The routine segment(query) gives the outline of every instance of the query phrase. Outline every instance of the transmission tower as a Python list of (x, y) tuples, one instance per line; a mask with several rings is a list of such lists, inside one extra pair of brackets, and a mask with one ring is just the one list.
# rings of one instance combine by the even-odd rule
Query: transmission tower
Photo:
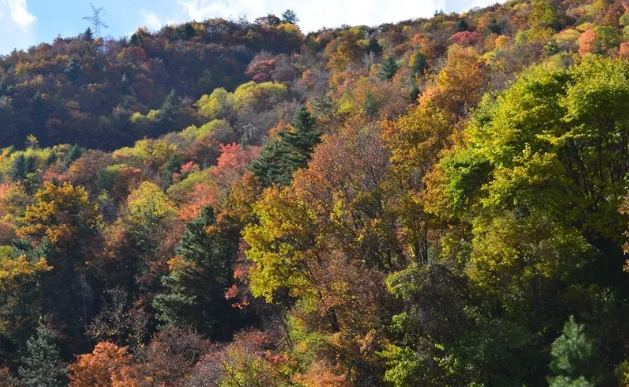
[(90, 3), (92, 10), (92, 16), (83, 17), (83, 20), (89, 21), (96, 35), (100, 37), (100, 31), (101, 27), (106, 29), (109, 27), (102, 21), (102, 16), (107, 15), (103, 7), (97, 8), (91, 3)]

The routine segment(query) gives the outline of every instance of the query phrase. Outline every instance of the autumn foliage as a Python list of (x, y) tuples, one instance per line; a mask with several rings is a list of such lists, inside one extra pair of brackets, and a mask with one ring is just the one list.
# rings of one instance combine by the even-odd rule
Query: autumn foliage
[(377, 26), (342, 26), (303, 34), (294, 11), (263, 16), (253, 21), (214, 19), (167, 26), (156, 32), (141, 29), (121, 40), (94, 38), (92, 31), (0, 57), (0, 178), (0, 387), (264, 387), (625, 386), (629, 377), (628, 289), (629, 251), (629, 4), (616, 0), (511, 1), (484, 8)]

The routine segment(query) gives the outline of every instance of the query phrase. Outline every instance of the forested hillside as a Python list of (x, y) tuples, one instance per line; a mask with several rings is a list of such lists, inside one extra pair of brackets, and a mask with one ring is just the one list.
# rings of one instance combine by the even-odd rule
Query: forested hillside
[(485, 8), (378, 26), (347, 26), (304, 34), (294, 12), (260, 17), (254, 21), (214, 19), (165, 27), (154, 33), (140, 29), (127, 39), (105, 40), (89, 31), (0, 57), (0, 233), (0, 387), (377, 387), (451, 386), (488, 387), (629, 387), (629, 25), (629, 3), (618, 0), (517, 0)]

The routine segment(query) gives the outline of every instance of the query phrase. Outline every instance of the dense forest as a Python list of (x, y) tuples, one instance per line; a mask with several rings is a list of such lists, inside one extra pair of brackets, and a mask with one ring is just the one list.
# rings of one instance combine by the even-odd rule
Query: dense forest
[(629, 3), (618, 0), (515, 0), (485, 8), (377, 26), (346, 26), (303, 34), (294, 11), (247, 20), (214, 19), (164, 27), (156, 33), (142, 28), (126, 39), (102, 39), (90, 30), (0, 57), (0, 192), (0, 387), (409, 387), (416, 386), (523, 387), (629, 387)]

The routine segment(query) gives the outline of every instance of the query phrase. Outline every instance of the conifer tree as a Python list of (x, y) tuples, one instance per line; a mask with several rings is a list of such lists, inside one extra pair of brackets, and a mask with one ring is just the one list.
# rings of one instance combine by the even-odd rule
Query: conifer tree
[(69, 168), (72, 163), (76, 160), (82, 156), (82, 151), (78, 145), (79, 144), (75, 144), (67, 155), (64, 161), (64, 167)]
[(77, 56), (76, 55), (72, 55), (64, 71), (67, 77), (71, 80), (76, 80), (79, 76), (81, 72), (81, 68), (80, 63)]
[(596, 357), (592, 341), (588, 338), (584, 331), (586, 325), (578, 324), (572, 316), (571, 316), (564, 326), (563, 333), (558, 339), (553, 342), (551, 349), (552, 360), (550, 364), (551, 376), (547, 377), (550, 387), (594, 387), (597, 374)]
[(43, 325), (40, 325), (37, 330), (37, 334), (27, 342), (27, 353), (23, 361), (23, 366), (18, 369), (20, 386), (27, 387), (61, 387), (65, 385), (66, 373), (66, 369), (61, 360), (59, 350), (55, 344), (55, 334)]
[(427, 63), (425, 55), (420, 52), (416, 52), (413, 56), (411, 64), (411, 68), (412, 74), (422, 76), (425, 72), (427, 67)]
[(172, 122), (176, 113), (180, 106), (180, 102), (176, 92), (173, 88), (166, 98), (159, 111), (158, 119), (159, 123), (164, 124)]
[(23, 154), (19, 154), (15, 159), (11, 168), (10, 173), (11, 179), (14, 181), (18, 181), (26, 179), (29, 173), (33, 172), (35, 169), (35, 159), (31, 156), (27, 157)]
[(295, 114), (292, 125), (294, 130), (282, 132), (276, 137), (269, 139), (263, 148), (259, 157), (252, 164), (250, 168), (254, 173), (261, 180), (264, 185), (269, 186), (278, 183), (282, 185), (290, 185), (293, 173), (298, 169), (306, 167), (314, 146), (320, 142), (320, 135), (315, 126), (315, 119), (303, 106)]
[(395, 61), (392, 57), (388, 57), (386, 58), (385, 58), (381, 65), (380, 74), (380, 78), (384, 80), (389, 80), (393, 78), (397, 72), (398, 71), (398, 67)]
[(39, 142), (35, 135), (30, 134), (26, 137), (25, 144), (26, 148), (33, 149), (39, 149)]
[(460, 19), (457, 21), (456, 28), (456, 32), (460, 32), (467, 31), (469, 28), (469, 26), (466, 20), (464, 19)]
[(173, 176), (175, 173), (179, 173), (181, 169), (182, 163), (180, 157), (176, 154), (172, 154), (169, 158), (164, 166), (162, 173), (162, 178), (163, 184), (166, 188), (172, 184)]
[(316, 145), (320, 140), (320, 134), (315, 128), (315, 120), (305, 107), (303, 107), (297, 110), (293, 119), (292, 125), (295, 130), (287, 132), (283, 135), (283, 139), (303, 154), (306, 154), (311, 152), (314, 145)]
[(421, 91), (418, 86), (416, 82), (413, 82), (409, 94), (412, 101), (417, 101), (418, 97), (421, 95)]
[(186, 40), (193, 38), (195, 35), (195, 30), (192, 24), (188, 22), (189, 23), (185, 23), (184, 26), (183, 35)]
[(88, 27), (85, 31), (83, 35), (83, 39), (87, 42), (92, 43), (94, 39), (93, 37), (93, 33), (90, 27)]
[(232, 284), (233, 268), (238, 249), (238, 233), (227, 235), (216, 228), (214, 212), (210, 206), (205, 206), (198, 217), (188, 223), (176, 252), (178, 256), (170, 262), (171, 273), (161, 279), (167, 291), (154, 297), (154, 306), (159, 312), (159, 318), (165, 325), (183, 329), (193, 329), (212, 338), (223, 338), (231, 333), (234, 327), (232, 323), (236, 312), (231, 306), (230, 301), (225, 298), (225, 293)]
[(487, 27), (487, 31), (490, 33), (500, 34), (502, 33), (502, 29), (495, 18), (492, 18), (490, 22)]
[(379, 108), (377, 102), (374, 97), (372, 93), (368, 92), (366, 96), (365, 102), (363, 106), (365, 112), (368, 117), (372, 118), (377, 116)]
[(132, 46), (136, 46), (136, 47), (141, 45), (141, 40), (137, 33), (133, 33), (135, 34), (132, 34), (129, 40), (129, 44)]
[(296, 13), (292, 10), (289, 9), (282, 13), (281, 18), (282, 23), (286, 23), (295, 25), (299, 22), (299, 18), (298, 18)]

